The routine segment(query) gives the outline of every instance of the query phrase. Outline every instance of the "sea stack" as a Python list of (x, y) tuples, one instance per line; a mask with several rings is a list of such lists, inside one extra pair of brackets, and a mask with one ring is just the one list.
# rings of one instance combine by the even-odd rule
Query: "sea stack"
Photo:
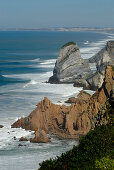
[(89, 67), (88, 61), (83, 59), (81, 56), (80, 51), (76, 43), (72, 42), (68, 42), (68, 43), (61, 47), (58, 58), (55, 65), (53, 72), (53, 76), (49, 78), (49, 83), (74, 83), (76, 79), (87, 79), (85, 78), (89, 75), (87, 74), (91, 74), (91, 71)]

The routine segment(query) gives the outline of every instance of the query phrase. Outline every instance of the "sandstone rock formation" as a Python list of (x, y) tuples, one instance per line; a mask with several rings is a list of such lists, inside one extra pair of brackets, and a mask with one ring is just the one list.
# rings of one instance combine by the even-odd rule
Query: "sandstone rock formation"
[(76, 102), (78, 99), (74, 97), (70, 97), (67, 101), (64, 102), (67, 103), (76, 103)]
[(36, 130), (35, 133), (35, 137), (30, 139), (30, 142), (35, 143), (46, 143), (50, 142), (50, 140), (47, 136), (46, 132), (43, 130)]
[(69, 103), (74, 103), (78, 102), (82, 100), (84, 101), (88, 101), (90, 99), (91, 95), (86, 92), (82, 90), (82, 92), (81, 90), (77, 97), (79, 98), (71, 97), (66, 101), (64, 102)]
[[(111, 66), (107, 66), (106, 72), (105, 75), (105, 79), (102, 85), (102, 87), (97, 90), (87, 101), (85, 100), (79, 100), (75, 103), (74, 103), (69, 106), (62, 105), (62, 106), (54, 104), (47, 98), (45, 97), (43, 101), (40, 102), (37, 106), (37, 107), (28, 117), (22, 118), (15, 122), (12, 126), (13, 128), (17, 128), (21, 127), (27, 130), (32, 130), (36, 131), (34, 141), (35, 141), (39, 140), (39, 136), (41, 135), (39, 131), (40, 131), (44, 134), (45, 133), (50, 133), (63, 138), (76, 138), (80, 136), (81, 135), (85, 135), (90, 129), (95, 127), (97, 121), (98, 121), (96, 117), (95, 116), (100, 114), (102, 109), (106, 104), (108, 98), (109, 98), (112, 87), (114, 83), (114, 73)], [(104, 118), (103, 121), (101, 116), (99, 122), (104, 122)], [(106, 122), (108, 121), (106, 117)]]
[(74, 83), (75, 81), (75, 79), (82, 79), (87, 77), (87, 75), (91, 73), (91, 71), (89, 67), (88, 61), (83, 59), (81, 56), (80, 51), (77, 45), (73, 42), (70, 42), (66, 44), (60, 49), (60, 52), (54, 68), (53, 75), (49, 80), (48, 82), (51, 83)]

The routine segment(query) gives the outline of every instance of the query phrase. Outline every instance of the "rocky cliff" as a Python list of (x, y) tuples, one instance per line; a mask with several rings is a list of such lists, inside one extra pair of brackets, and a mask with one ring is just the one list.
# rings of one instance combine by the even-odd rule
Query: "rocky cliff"
[[(77, 138), (81, 135), (85, 135), (90, 129), (95, 127), (97, 124), (101, 124), (105, 123), (105, 125), (108, 121), (108, 116), (104, 115), (103, 114), (103, 110), (106, 110), (106, 103), (108, 99), (109, 98), (113, 88), (112, 87), (114, 84), (114, 73), (111, 66), (107, 66), (105, 74), (105, 78), (101, 88), (98, 89), (91, 97), (87, 95), (87, 99), (86, 101), (86, 97), (83, 99), (79, 97), (79, 100), (69, 106), (62, 105), (62, 106), (54, 104), (47, 98), (45, 97), (43, 101), (40, 102), (37, 106), (37, 107), (28, 117), (22, 118), (15, 122), (12, 126), (13, 128), (17, 128), (21, 127), (27, 130), (42, 131), (46, 133), (54, 134), (55, 135), (59, 137), (66, 138)], [(46, 136), (44, 141), (49, 141)], [(35, 139), (35, 143), (38, 137), (36, 135)], [(83, 94), (79, 95), (80, 96)], [(86, 95), (85, 93), (84, 96)]]
[(96, 54), (96, 55), (89, 59), (89, 62), (92, 63), (96, 63), (96, 67), (97, 69), (96, 73), (93, 74), (85, 80), (88, 82), (90, 90), (91, 89), (97, 90), (96, 89), (100, 87), (101, 87), (102, 84), (105, 76), (105, 69), (107, 64), (114, 66), (114, 41), (110, 41), (108, 42), (107, 42), (106, 46)]
[(89, 67), (88, 61), (83, 59), (81, 56), (80, 51), (77, 45), (73, 42), (70, 42), (61, 47), (58, 58), (55, 65), (53, 72), (53, 76), (49, 78), (49, 83), (74, 83), (75, 81), (75, 79), (84, 78), (84, 79), (89, 75), (87, 74), (91, 74), (91, 71)]

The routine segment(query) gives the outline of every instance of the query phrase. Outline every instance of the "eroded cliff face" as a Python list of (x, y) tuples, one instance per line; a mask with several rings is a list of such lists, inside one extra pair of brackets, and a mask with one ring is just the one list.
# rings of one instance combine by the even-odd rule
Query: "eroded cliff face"
[(97, 90), (95, 89), (100, 88), (103, 82), (105, 75), (105, 69), (108, 64), (114, 66), (114, 41), (111, 41), (107, 42), (106, 46), (96, 54), (96, 55), (89, 59), (89, 62), (92, 63), (96, 63), (97, 70), (96, 73), (92, 74), (91, 76), (86, 79), (89, 85), (89, 88), (92, 89)]
[(73, 42), (70, 42), (66, 44), (60, 49), (59, 55), (54, 68), (53, 75), (49, 80), (49, 83), (74, 83), (75, 81), (75, 79), (82, 78), (86, 78), (89, 73), (90, 75), (91, 71), (89, 67), (88, 61), (83, 59), (81, 56), (80, 51), (77, 45)]
[[(15, 122), (12, 126), (13, 128), (17, 128), (21, 127), (27, 130), (42, 131), (48, 133), (53, 134), (59, 137), (66, 138), (77, 138), (81, 135), (85, 135), (90, 129), (95, 127), (97, 120), (96, 115), (100, 115), (99, 114), (106, 104), (107, 99), (109, 98), (112, 87), (114, 83), (114, 73), (111, 66), (107, 66), (105, 76), (105, 78), (101, 88), (99, 88), (89, 99), (87, 94), (87, 99), (86, 101), (86, 96), (84, 99), (80, 98), (74, 103), (69, 106), (62, 105), (62, 106), (54, 104), (47, 98), (45, 97), (43, 101), (40, 102), (37, 106), (37, 107), (28, 117), (22, 118)], [(100, 119), (101, 124), (104, 120), (101, 116)], [(105, 118), (105, 123), (108, 122), (108, 118)], [(35, 139), (35, 143), (37, 141), (36, 140), (37, 136)], [(84, 96), (86, 95), (85, 93)], [(46, 139), (48, 142), (47, 138)]]

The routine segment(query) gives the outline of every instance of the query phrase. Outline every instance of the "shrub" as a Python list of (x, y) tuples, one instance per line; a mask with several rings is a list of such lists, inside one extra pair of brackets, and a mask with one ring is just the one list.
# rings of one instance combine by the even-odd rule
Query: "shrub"
[(72, 41), (70, 42), (69, 42), (65, 44), (60, 48), (62, 48), (66, 47), (70, 45), (76, 45), (76, 43)]

